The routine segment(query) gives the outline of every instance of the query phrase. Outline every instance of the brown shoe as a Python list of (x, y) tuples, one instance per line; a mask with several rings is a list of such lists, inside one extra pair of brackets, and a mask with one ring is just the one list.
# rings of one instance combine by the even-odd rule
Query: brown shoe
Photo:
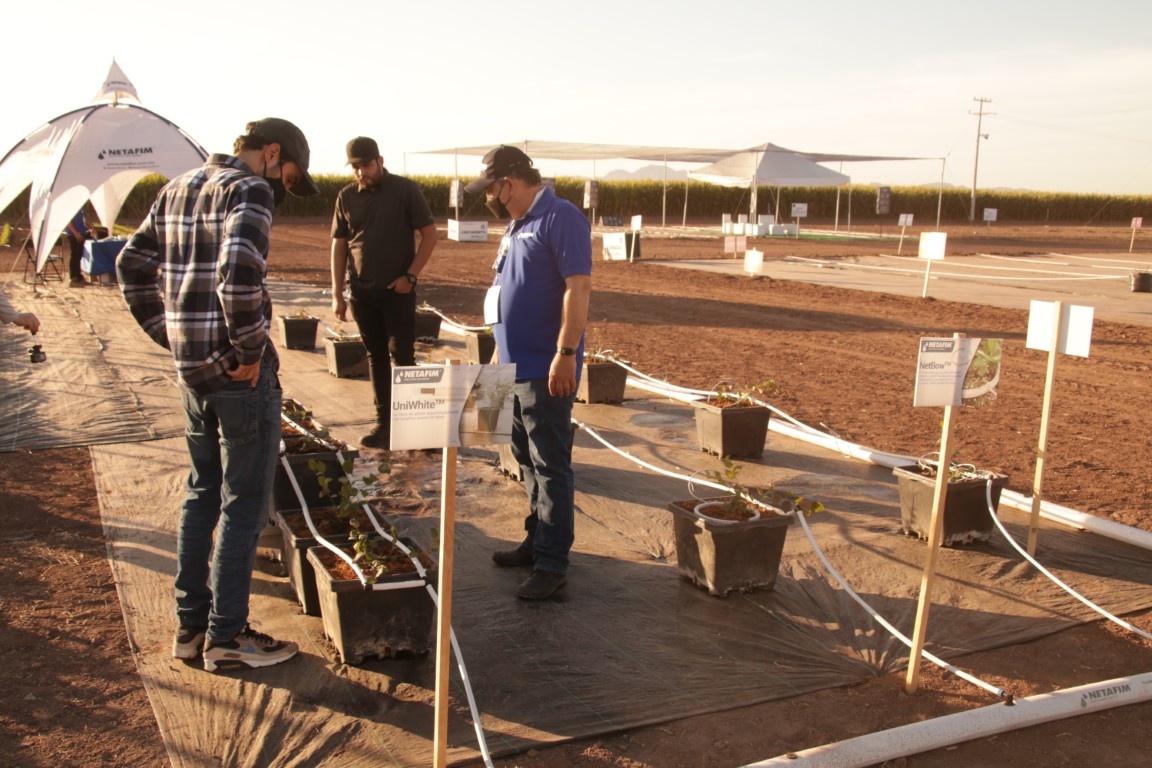
[(541, 600), (551, 597), (566, 586), (566, 576), (539, 570), (535, 570), (517, 589), (517, 597), (526, 600)]
[(492, 559), (495, 564), (501, 567), (530, 567), (534, 565), (534, 554), (532, 548), (523, 546), (523, 545), (512, 550), (506, 550), (493, 552)]

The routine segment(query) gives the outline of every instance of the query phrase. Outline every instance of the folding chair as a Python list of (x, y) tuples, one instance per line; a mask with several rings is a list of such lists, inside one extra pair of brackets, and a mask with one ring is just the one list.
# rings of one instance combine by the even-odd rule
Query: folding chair
[(57, 240), (53, 247), (53, 251), (49, 255), (42, 270), (37, 270), (35, 252), (30, 238), (25, 240), (23, 247), (26, 257), (24, 268), (23, 282), (34, 284), (38, 282), (43, 283), (53, 280), (63, 282), (62, 272), (60, 266), (64, 259), (65, 238), (62, 234)]

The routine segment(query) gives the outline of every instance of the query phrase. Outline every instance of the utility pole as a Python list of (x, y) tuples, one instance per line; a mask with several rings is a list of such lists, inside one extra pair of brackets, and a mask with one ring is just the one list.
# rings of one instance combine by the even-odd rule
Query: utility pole
[(979, 112), (969, 114), (977, 114), (978, 118), (978, 123), (976, 137), (975, 156), (969, 220), (975, 222), (977, 178), (980, 143), (981, 139), (988, 139), (988, 134), (982, 134), (982, 119), (985, 114), (995, 114), (993, 113), (984, 113), (984, 104), (991, 103), (991, 99), (980, 97), (974, 97), (974, 101), (979, 102)]

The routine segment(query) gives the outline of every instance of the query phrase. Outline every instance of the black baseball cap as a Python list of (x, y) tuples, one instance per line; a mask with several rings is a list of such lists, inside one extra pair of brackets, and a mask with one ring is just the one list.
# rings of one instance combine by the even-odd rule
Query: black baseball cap
[(249, 123), (246, 130), (248, 134), (280, 145), (282, 154), (299, 166), (303, 174), (300, 183), (295, 185), (290, 191), (293, 196), (302, 198), (317, 195), (320, 191), (308, 171), (310, 156), (309, 145), (302, 131), (291, 122), (280, 118), (270, 117)]
[(380, 157), (380, 155), (377, 143), (374, 139), (368, 137), (360, 136), (349, 141), (346, 147), (347, 161), (349, 164), (356, 163), (362, 164), (370, 162)]
[(513, 146), (502, 145), (486, 153), (481, 161), (486, 165), (484, 173), (480, 177), (465, 185), (465, 191), (472, 194), (483, 192), (494, 180), (509, 175), (513, 172), (532, 168), (533, 162), (523, 151)]

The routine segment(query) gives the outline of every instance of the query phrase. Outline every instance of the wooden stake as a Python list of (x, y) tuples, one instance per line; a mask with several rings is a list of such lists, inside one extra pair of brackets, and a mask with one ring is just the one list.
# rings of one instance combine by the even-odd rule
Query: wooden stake
[[(447, 768), (447, 739), (449, 704), (449, 679), (451, 652), (451, 617), (454, 552), (455, 498), (457, 448), (447, 447), (442, 450), (442, 478), (439, 553), (438, 614), (437, 620), (436, 645), (435, 721), (434, 730), (434, 768)], [(451, 360), (447, 364), (458, 365), (460, 360)]]
[[(931, 591), (934, 579), (936, 558), (943, 534), (943, 523), (952, 451), (952, 439), (955, 429), (954, 406), (945, 406), (943, 425), (927, 550), (919, 597), (905, 686), (906, 693), (911, 694), (917, 691), (922, 651), (925, 643), (928, 616), (931, 603)], [(963, 334), (953, 334), (955, 339), (963, 338)]]
[(927, 290), (930, 274), (932, 264), (932, 260), (928, 259), (926, 262), (926, 267), (923, 286), (922, 289), (922, 298), (925, 298), (927, 294)]
[(1035, 556), (1038, 537), (1040, 513), (1042, 501), (1042, 487), (1050, 413), (1059, 343), (1063, 329), (1063, 319), (1062, 302), (1056, 300), (1053, 304), (1053, 313), (1052, 332), (1044, 391), (1033, 486), (1027, 551), (1030, 556)]

